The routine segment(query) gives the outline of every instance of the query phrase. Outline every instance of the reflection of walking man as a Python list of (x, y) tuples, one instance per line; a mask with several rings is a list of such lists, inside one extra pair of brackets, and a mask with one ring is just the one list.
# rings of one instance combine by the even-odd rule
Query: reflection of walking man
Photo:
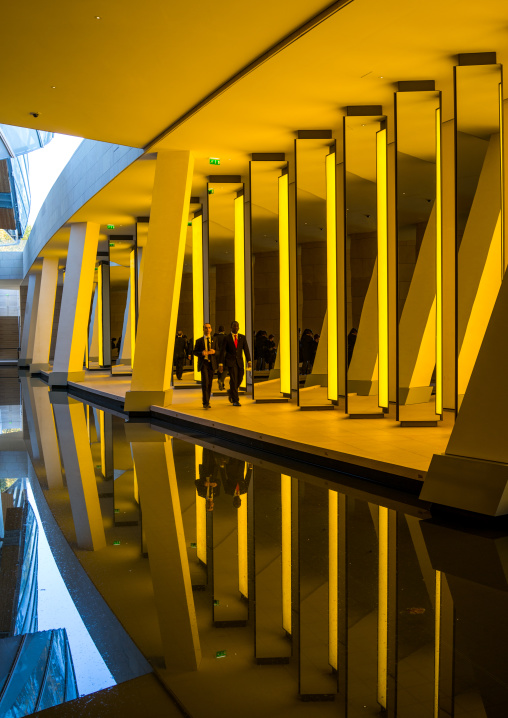
[(230, 376), (229, 400), (235, 406), (241, 406), (239, 400), (238, 389), (243, 379), (244, 373), (243, 353), (247, 362), (247, 367), (251, 368), (251, 357), (247, 341), (245, 336), (239, 333), (239, 325), (237, 321), (233, 321), (231, 325), (231, 333), (226, 336), (220, 353), (219, 366), (219, 372), (222, 372), (224, 365), (228, 368)]
[(204, 408), (210, 408), (210, 399), (213, 377), (214, 373), (217, 368), (217, 360), (215, 355), (216, 347), (216, 343), (214, 339), (211, 335), (211, 324), (205, 324), (203, 328), (204, 330), (204, 336), (197, 339), (193, 353), (198, 359), (198, 369), (201, 373), (201, 383), (203, 404)]

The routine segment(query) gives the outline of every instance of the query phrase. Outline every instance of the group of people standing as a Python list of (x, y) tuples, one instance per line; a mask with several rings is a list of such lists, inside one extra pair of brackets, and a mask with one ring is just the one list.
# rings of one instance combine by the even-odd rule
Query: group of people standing
[(299, 345), (299, 349), (301, 368), (301, 374), (305, 375), (311, 372), (314, 362), (316, 354), (320, 336), (319, 334), (313, 334), (312, 329), (305, 329), (300, 339)]
[(254, 359), (256, 362), (256, 369), (260, 371), (264, 370), (266, 364), (270, 371), (273, 367), (275, 362), (277, 351), (277, 347), (273, 333), (268, 336), (266, 330), (260, 330), (255, 334), (254, 345)]
[(239, 333), (239, 324), (236, 320), (231, 323), (231, 332), (226, 335), (223, 327), (219, 327), (219, 333), (212, 337), (212, 326), (206, 322), (203, 327), (204, 335), (197, 339), (192, 354), (198, 358), (198, 369), (201, 373), (201, 381), (203, 408), (210, 408), (210, 398), (214, 374), (217, 372), (219, 384), (219, 389), (223, 390), (225, 375), (229, 372), (230, 382), (228, 393), (230, 403), (237, 407), (241, 406), (238, 391), (244, 377), (244, 354), (247, 368), (251, 369), (251, 356), (245, 335)]

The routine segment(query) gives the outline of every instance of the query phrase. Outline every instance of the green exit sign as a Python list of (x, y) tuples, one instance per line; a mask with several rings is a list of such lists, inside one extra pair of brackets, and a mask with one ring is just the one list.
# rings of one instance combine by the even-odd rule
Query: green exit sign
[(115, 229), (115, 225), (113, 224), (108, 224), (107, 227), (107, 229)]
[(218, 158), (209, 158), (209, 164), (212, 165), (220, 165), (220, 159)]
[(191, 227), (192, 225), (192, 221), (189, 221), (187, 225), (187, 226)]
[(216, 654), (216, 658), (225, 658), (226, 656), (226, 651), (224, 650), (220, 651), (217, 651)]
[(213, 188), (209, 188), (208, 190), (208, 194), (214, 194), (214, 190)]

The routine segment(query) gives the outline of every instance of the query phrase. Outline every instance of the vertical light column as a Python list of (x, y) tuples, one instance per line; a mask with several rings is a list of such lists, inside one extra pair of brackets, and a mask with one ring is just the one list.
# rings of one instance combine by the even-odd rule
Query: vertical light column
[[(203, 218), (201, 214), (192, 220), (192, 270), (193, 292), (193, 336), (194, 342), (202, 335), (204, 320), (204, 302), (203, 265)], [(201, 376), (197, 369), (198, 358), (193, 356), (194, 378), (197, 381), (201, 381)]]
[(326, 158), (326, 201), (327, 223), (327, 289), (328, 345), (328, 364), (327, 368), (328, 380), (328, 399), (332, 401), (338, 401), (338, 305), (337, 282), (337, 237), (336, 214), (336, 154), (331, 152)]
[(291, 552), (291, 477), (287, 475), (281, 474), (281, 481), (282, 549), (282, 622), (283, 628), (288, 634), (292, 634), (292, 605), (291, 576), (292, 550)]
[(291, 396), (291, 331), (290, 316), (291, 312), (290, 289), (290, 258), (289, 235), (289, 189), (288, 174), (284, 174), (279, 179), (279, 282), (280, 304), (280, 340), (279, 344), (281, 393), (286, 396)]
[(26, 367), (31, 364), (35, 337), (36, 323), (40, 289), (41, 275), (33, 272), (29, 275), (28, 282), (28, 289), (24, 315), (23, 330), (21, 340), (20, 357), (17, 365), (21, 367)]
[(439, 701), (440, 667), (440, 646), (441, 624), (441, 572), (436, 570), (435, 575), (436, 584), (435, 587), (435, 645), (434, 672), (434, 718), (439, 718)]
[(379, 385), (378, 402), (380, 407), (388, 410), (388, 351), (389, 347), (388, 338), (388, 226), (387, 203), (387, 137), (386, 128), (376, 132), (377, 164), (377, 226), (378, 258), (377, 262), (378, 278), (378, 377)]
[(58, 275), (58, 258), (44, 258), (42, 267), (34, 342), (31, 367), (32, 372), (36, 373), (42, 369), (47, 369), (49, 366), (49, 358), (54, 314), (56, 291)]
[(239, 575), (239, 592), (246, 598), (248, 598), (248, 531), (247, 533), (248, 525), (247, 515), (248, 499), (248, 493), (242, 495), (241, 504), (237, 511), (238, 523), (238, 553)]
[(505, 192), (504, 169), (504, 117), (503, 92), (502, 81), (499, 85), (499, 128), (500, 136), (499, 140), (500, 148), (500, 181), (501, 185), (500, 200), (501, 237), (501, 279), (503, 278), (506, 266), (505, 237), (505, 215), (504, 198)]
[(172, 399), (171, 379), (172, 374), (173, 342), (176, 331), (187, 229), (188, 213), (193, 172), (193, 159), (189, 151), (159, 151), (157, 160), (147, 243), (144, 253), (143, 279), (136, 339), (136, 360), (133, 370), (131, 388), (125, 397), (125, 411), (147, 411), (152, 404), (161, 406), (168, 405)]
[(329, 662), (332, 668), (338, 670), (338, 494), (336, 491), (328, 490), (329, 508), (329, 517), (328, 521), (329, 537), (329, 647)]
[(442, 194), (441, 131), (441, 111), (439, 107), (436, 111), (436, 201), (435, 205), (436, 215), (436, 389), (436, 414), (442, 415), (443, 411), (443, 271), (442, 220)]
[(387, 679), (388, 657), (388, 508), (379, 506), (379, 521), (378, 540), (379, 544), (378, 565), (378, 701), (382, 708), (386, 709), (387, 705)]
[[(235, 198), (234, 203), (234, 266), (235, 288), (235, 318), (239, 323), (242, 333), (246, 331), (245, 287), (245, 232), (244, 209), (244, 198), (243, 194)], [(244, 372), (241, 388), (246, 386), (246, 373)], [(245, 356), (244, 358), (244, 370), (245, 368)]]
[(97, 308), (98, 330), (98, 347), (99, 351), (98, 360), (100, 366), (103, 366), (104, 362), (104, 347), (103, 304), (103, 296), (104, 292), (103, 285), (103, 265), (100, 263), (97, 273)]
[(56, 346), (53, 370), (50, 376), (50, 386), (66, 385), (68, 380), (79, 381), (84, 379), (83, 361), (90, 308), (99, 235), (99, 225), (95, 223), (77, 223), (72, 225), (70, 235)]
[(136, 259), (136, 253), (134, 250), (130, 253), (129, 266), (130, 285), (129, 300), (130, 335), (131, 350), (130, 352), (131, 362), (131, 367), (134, 367), (134, 360), (136, 337)]
[[(206, 565), (207, 561), (206, 523), (206, 498), (199, 496), (196, 490), (196, 529), (197, 555), (198, 559)], [(197, 481), (200, 477), (199, 468), (203, 460), (203, 448), (195, 444), (195, 477)]]

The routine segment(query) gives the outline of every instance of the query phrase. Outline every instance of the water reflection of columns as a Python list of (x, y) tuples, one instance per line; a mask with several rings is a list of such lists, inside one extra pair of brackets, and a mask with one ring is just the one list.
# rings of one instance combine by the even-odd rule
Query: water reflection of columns
[(31, 379), (32, 390), (34, 402), (34, 418), (37, 422), (41, 444), (47, 483), (49, 489), (59, 488), (63, 488), (63, 483), (60, 454), (56, 432), (55, 421), (47, 384), (37, 379)]
[(328, 491), (324, 488), (300, 481), (297, 488), (298, 498), (293, 504), (293, 525), (296, 511), (298, 527), (293, 526), (298, 532), (298, 553), (293, 555), (293, 564), (298, 561), (298, 570), (294, 570), (296, 585), (293, 595), (293, 621), (293, 646), (299, 661), (299, 693), (303, 700), (334, 700), (337, 692), (337, 677), (330, 664), (329, 645), (329, 568), (329, 502)]
[[(253, 484), (253, 513), (254, 569), (255, 579), (254, 583), (256, 619), (255, 624), (255, 658), (258, 663), (288, 663), (292, 651), (290, 636), (284, 629), (282, 620), (284, 591), (288, 589), (290, 602), (290, 588), (283, 579), (283, 557), (282, 550), (284, 521), (282, 517), (283, 503), (281, 488), (274, 479), (273, 472), (264, 472), (259, 466), (254, 469), (255, 476)], [(281, 477), (283, 481), (291, 481), (290, 477)]]
[(508, 610), (508, 565), (506, 548), (508, 541), (507, 536), (479, 529), (473, 534), (458, 527), (450, 528), (422, 521), (422, 532), (433, 568), (441, 575), (441, 592), (440, 615), (438, 693), (436, 702), (440, 715), (453, 715), (465, 702), (475, 710), (475, 714), (485, 714), (490, 718), (504, 718), (508, 713), (508, 689), (506, 679), (506, 667), (508, 660), (508, 634), (504, 617)]
[(98, 550), (105, 546), (105, 537), (95, 474), (89, 442), (85, 413), (82, 403), (61, 392), (51, 392), (50, 396), (56, 423), (60, 447), (60, 453), (65, 471), (67, 485), (78, 546), (83, 549)]
[(166, 668), (173, 670), (195, 670), (199, 666), (201, 654), (183, 525), (173, 454), (172, 440), (167, 436), (153, 432), (140, 425), (126, 425), (126, 435), (130, 439), (138, 484), (149, 560)]

